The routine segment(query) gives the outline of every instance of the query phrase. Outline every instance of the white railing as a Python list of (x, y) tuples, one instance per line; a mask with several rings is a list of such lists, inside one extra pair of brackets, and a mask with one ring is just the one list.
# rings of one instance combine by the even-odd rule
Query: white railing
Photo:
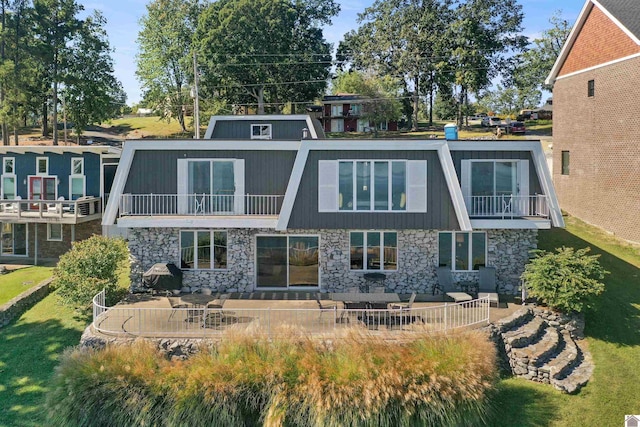
[(75, 200), (66, 200), (62, 199), (54, 200), (46, 200), (24, 199), (0, 200), (0, 217), (15, 217), (19, 218), (26, 217), (52, 218), (56, 217), (61, 218), (77, 218), (101, 213), (102, 209), (101, 199), (97, 197), (86, 196)]
[(284, 196), (278, 195), (223, 195), (201, 194), (123, 194), (120, 199), (120, 216), (160, 216), (183, 215), (246, 215), (267, 216), (279, 214)]
[(286, 332), (286, 326), (293, 326), (308, 334), (326, 334), (352, 327), (375, 331), (401, 331), (405, 333), (443, 332), (489, 324), (490, 304), (488, 297), (460, 303), (445, 303), (434, 306), (405, 309), (375, 309), (357, 310), (337, 308), (329, 309), (305, 309), (265, 308), (261, 309), (241, 308), (213, 308), (201, 307), (179, 308), (144, 308), (118, 305), (111, 307), (104, 306), (104, 292), (94, 296), (93, 329), (106, 334), (129, 336), (158, 337), (214, 337), (222, 335), (225, 331), (249, 329), (254, 332), (275, 336)]
[(515, 195), (499, 195), (495, 196), (470, 196), (466, 197), (466, 202), (470, 217), (498, 217), (503, 219), (507, 218), (528, 217), (549, 217), (549, 210), (547, 200), (547, 196), (543, 195), (517, 196)]

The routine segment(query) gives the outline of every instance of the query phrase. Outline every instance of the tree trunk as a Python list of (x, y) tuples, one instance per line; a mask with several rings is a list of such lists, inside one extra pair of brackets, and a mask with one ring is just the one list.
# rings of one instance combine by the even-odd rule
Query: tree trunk
[(415, 77), (414, 80), (413, 106), (413, 116), (412, 131), (418, 131), (418, 120), (419, 98), (419, 81), (418, 77)]
[(264, 103), (264, 89), (265, 88), (261, 87), (258, 90), (258, 98), (257, 96), (258, 104), (258, 114), (261, 115), (265, 114)]
[(58, 145), (58, 131), (57, 127), (58, 121), (57, 112), (58, 94), (57, 71), (57, 65), (54, 59), (54, 69), (53, 92), (53, 109), (52, 113), (53, 141), (53, 145), (56, 146)]
[(47, 102), (47, 98), (45, 97), (43, 101), (42, 112), (42, 137), (47, 137), (48, 135), (48, 113)]
[(18, 130), (17, 126), (14, 125), (13, 129), (14, 141), (14, 145), (18, 146), (19, 144), (19, 137)]
[[(1, 0), (1, 12), (2, 16), (1, 29), (2, 38), (0, 48), (0, 63), (4, 64), (6, 58), (5, 53), (5, 48), (6, 44), (5, 40), (6, 28), (6, 17), (5, 0)], [(5, 115), (2, 120), (2, 141), (4, 146), (9, 146), (9, 138), (7, 120)], [(4, 106), (6, 99), (6, 87), (4, 81), (0, 89), (0, 105)]]
[(433, 72), (434, 71), (431, 71), (429, 77), (429, 126), (433, 126), (433, 115), (434, 93)]

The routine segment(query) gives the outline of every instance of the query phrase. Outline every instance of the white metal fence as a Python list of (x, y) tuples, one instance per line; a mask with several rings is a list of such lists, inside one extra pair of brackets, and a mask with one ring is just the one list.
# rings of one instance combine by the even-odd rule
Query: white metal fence
[(284, 195), (233, 195), (211, 194), (123, 194), (119, 202), (120, 216), (157, 216), (180, 215), (279, 215)]
[(224, 331), (249, 329), (272, 336), (276, 336), (287, 331), (286, 326), (291, 326), (310, 334), (331, 333), (343, 328), (355, 327), (378, 331), (431, 332), (442, 332), (489, 323), (490, 303), (488, 297), (461, 303), (445, 303), (432, 306), (407, 309), (343, 309), (338, 306), (330, 309), (288, 308), (214, 308), (200, 307), (146, 308), (117, 305), (113, 307), (105, 307), (103, 291), (95, 296), (93, 302), (93, 326), (97, 331), (107, 334), (130, 336), (159, 337), (211, 337), (220, 336)]
[(494, 196), (472, 196), (467, 198), (467, 205), (470, 217), (490, 217), (509, 218), (530, 216), (533, 217), (549, 217), (549, 210), (547, 200), (547, 196), (543, 195), (520, 196), (512, 195), (498, 195)]

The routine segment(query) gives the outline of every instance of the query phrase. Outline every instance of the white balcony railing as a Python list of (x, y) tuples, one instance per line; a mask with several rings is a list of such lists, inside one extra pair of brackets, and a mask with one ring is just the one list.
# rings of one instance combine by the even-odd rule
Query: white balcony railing
[(464, 198), (471, 218), (476, 218), (480, 217), (508, 219), (526, 217), (542, 217), (547, 218), (549, 215), (548, 201), (547, 196), (543, 195), (518, 196), (514, 195), (499, 195), (495, 196), (469, 196)]
[(102, 213), (102, 203), (99, 197), (85, 196), (75, 200), (65, 200), (61, 198), (57, 200), (44, 200), (24, 199), (0, 200), (0, 218), (62, 218), (66, 219), (73, 218), (77, 219)]
[(274, 216), (279, 214), (284, 196), (278, 195), (223, 195), (201, 194), (123, 194), (120, 199), (119, 209), (121, 217), (128, 216), (164, 216), (187, 215), (199, 216), (222, 215)]

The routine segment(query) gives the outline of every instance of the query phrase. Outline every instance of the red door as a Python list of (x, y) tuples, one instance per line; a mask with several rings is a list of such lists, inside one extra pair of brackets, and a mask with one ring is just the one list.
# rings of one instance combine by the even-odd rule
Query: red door
[[(28, 188), (30, 200), (55, 200), (55, 187), (56, 177), (45, 177), (33, 176), (29, 178), (29, 188)], [(31, 209), (38, 209), (38, 204), (32, 204)]]

